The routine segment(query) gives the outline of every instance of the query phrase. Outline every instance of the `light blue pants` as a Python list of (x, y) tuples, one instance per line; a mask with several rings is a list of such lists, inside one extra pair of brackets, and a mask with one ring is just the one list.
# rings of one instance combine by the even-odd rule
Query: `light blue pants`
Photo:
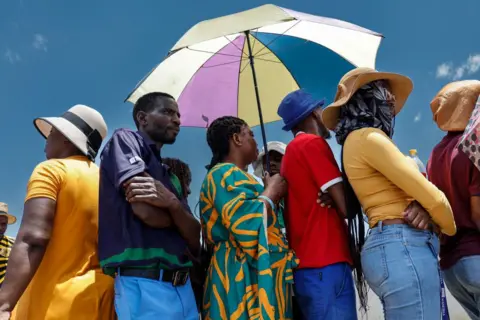
[(371, 229), (364, 245), (361, 255), (362, 266), (365, 278), (370, 287), (380, 299), (384, 307), (385, 320), (422, 320), (441, 319), (441, 299), (440, 278), (438, 260), (439, 244), (438, 237), (432, 232), (414, 229), (406, 225), (393, 225), (385, 226), (380, 222), (375, 228)]
[(119, 320), (155, 320), (159, 319), (166, 320), (198, 320), (199, 316), (190, 280), (183, 286), (174, 287), (170, 282), (166, 282), (135, 277), (117, 276), (115, 280), (115, 307), (117, 314)]
[(444, 279), (448, 289), (451, 293), (465, 310), (471, 319), (480, 320), (480, 256), (471, 256), (462, 258), (452, 267), (444, 271)]
[(295, 284), (294, 289), (296, 302), (298, 303), (298, 307), (301, 311), (303, 320), (357, 320), (355, 293), (351, 267), (346, 263), (338, 263), (321, 268), (307, 269), (299, 269), (294, 272), (294, 280)]

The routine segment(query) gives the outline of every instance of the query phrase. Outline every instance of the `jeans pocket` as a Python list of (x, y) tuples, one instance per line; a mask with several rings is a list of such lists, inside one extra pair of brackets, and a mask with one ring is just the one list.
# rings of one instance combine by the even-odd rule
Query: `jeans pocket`
[(385, 249), (383, 245), (382, 245), (371, 248), (366, 248), (362, 251), (361, 256), (361, 260), (363, 272), (366, 280), (369, 286), (373, 288), (378, 288), (387, 280), (389, 275), (387, 266)]

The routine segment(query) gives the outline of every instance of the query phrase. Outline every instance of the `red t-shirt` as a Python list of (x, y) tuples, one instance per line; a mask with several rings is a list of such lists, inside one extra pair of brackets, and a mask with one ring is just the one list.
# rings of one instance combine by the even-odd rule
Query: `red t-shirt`
[(443, 269), (447, 269), (454, 265), (458, 260), (466, 256), (480, 255), (480, 232), (471, 217), (470, 196), (480, 196), (480, 172), (468, 157), (456, 147), (463, 133), (448, 133), (433, 150), (427, 166), (427, 171), (430, 181), (437, 186), (440, 190), (444, 192), (452, 208), (457, 229), (457, 233), (452, 237), (442, 235), (440, 255), (440, 264)]
[(286, 211), (284, 216), (285, 220), (289, 245), (295, 252), (300, 261), (299, 268), (319, 268), (336, 263), (345, 262), (351, 263), (350, 253), (348, 248), (347, 229), (345, 220), (341, 218), (335, 209), (322, 208), (317, 202), (319, 190), (325, 191), (331, 186), (342, 181), (341, 174), (332, 152), (327, 142), (321, 137), (312, 134), (300, 133), (289, 143), (282, 161), (281, 174), (288, 181), (288, 193), (286, 197)]

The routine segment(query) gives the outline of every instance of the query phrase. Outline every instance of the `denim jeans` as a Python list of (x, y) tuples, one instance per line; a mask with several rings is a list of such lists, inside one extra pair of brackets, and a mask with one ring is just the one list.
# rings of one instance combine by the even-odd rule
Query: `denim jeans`
[(357, 320), (355, 293), (351, 267), (346, 263), (338, 263), (321, 268), (303, 269), (297, 269), (294, 273), (294, 285), (295, 298), (302, 315), (302, 320)]
[(362, 250), (361, 258), (364, 275), (368, 284), (381, 301), (384, 309), (385, 319), (414, 320), (422, 320), (441, 319), (441, 298), (440, 279), (438, 259), (439, 241), (437, 236), (433, 232), (414, 229), (406, 225), (392, 225), (384, 226), (381, 221), (375, 228), (371, 229)]
[(480, 256), (476, 255), (477, 256), (470, 256), (462, 258), (452, 267), (444, 271), (444, 279), (448, 289), (455, 298), (465, 310), (471, 319), (480, 320)]

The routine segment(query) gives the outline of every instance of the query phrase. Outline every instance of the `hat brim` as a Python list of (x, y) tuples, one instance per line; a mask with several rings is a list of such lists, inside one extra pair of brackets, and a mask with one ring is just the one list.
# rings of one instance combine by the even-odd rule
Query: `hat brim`
[[(325, 126), (330, 130), (334, 130), (338, 122), (340, 113), (340, 107), (344, 106), (349, 101), (356, 91), (365, 85), (374, 81), (381, 80), (386, 80), (389, 82), (392, 93), (395, 97), (395, 116), (401, 111), (413, 89), (413, 83), (411, 79), (401, 74), (381, 72), (369, 72), (358, 75), (349, 93), (340, 99), (336, 100), (324, 109), (322, 113), (322, 120)], [(337, 90), (337, 97), (339, 93)]]
[(50, 134), (52, 127), (53, 127), (57, 130), (79, 149), (84, 155), (88, 156), (87, 142), (87, 138), (84, 133), (69, 121), (63, 118), (59, 117), (42, 117), (34, 119), (34, 125), (41, 135), (46, 139), (47, 139)]
[[(253, 170), (254, 168), (254, 173), (257, 177), (262, 178), (264, 173), (263, 163), (263, 159), (266, 153), (265, 152), (264, 148), (262, 148), (262, 150), (259, 154), (257, 158), (252, 164)], [(284, 143), (277, 141), (272, 141), (267, 143), (267, 148), (269, 152), (271, 151), (275, 151), (285, 156), (286, 146)]]
[(314, 109), (320, 108), (325, 104), (325, 100), (323, 98), (322, 100), (316, 101), (311, 104), (304, 112), (288, 123), (285, 124), (282, 128), (282, 130), (287, 131), (291, 131), (293, 127), (302, 121), (306, 118), (311, 114)]
[(0, 216), (6, 216), (8, 220), (7, 221), (7, 222), (9, 225), (14, 224), (17, 220), (18, 219), (14, 216), (7, 213), (1, 213)]

